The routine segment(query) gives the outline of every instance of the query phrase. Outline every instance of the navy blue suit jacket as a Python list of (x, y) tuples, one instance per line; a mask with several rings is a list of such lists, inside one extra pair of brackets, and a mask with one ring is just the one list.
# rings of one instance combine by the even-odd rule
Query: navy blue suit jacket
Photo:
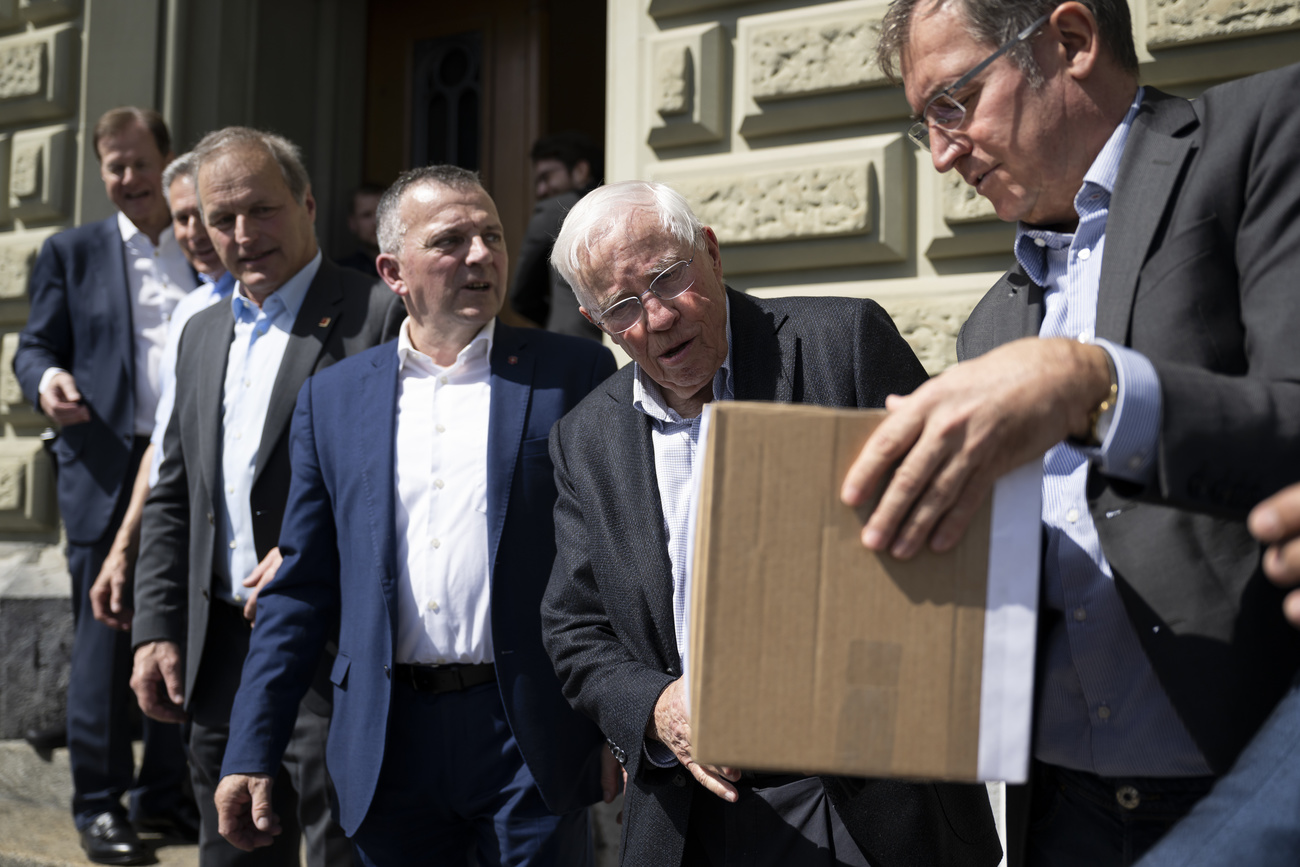
[(128, 472), (134, 436), (134, 326), (122, 239), (115, 216), (57, 234), (45, 242), (34, 264), (29, 284), (31, 310), (14, 357), (14, 369), (25, 396), (39, 408), (38, 386), (43, 372), (54, 366), (70, 371), (91, 414), (90, 422), (64, 427), (53, 448), (58, 464), (58, 500), (70, 543), (89, 544), (101, 540), (109, 530), (113, 511)]
[[(340, 824), (349, 835), (359, 827), (372, 801), (386, 748), (405, 750), (408, 745), (386, 743), (398, 605), (393, 463), (398, 370), (396, 344), (390, 342), (341, 362), (309, 379), (300, 392), (291, 433), (292, 482), (279, 544), (284, 560), (276, 577), (259, 595), (257, 621), (233, 712), (223, 773), (276, 773), (303, 695), (326, 643), (337, 631), (339, 651), (332, 673), (334, 701), (327, 760), (340, 800)], [(561, 814), (599, 798), (599, 750), (604, 740), (595, 725), (569, 707), (542, 644), (539, 609), (556, 550), (552, 512), (556, 491), (547, 440), (554, 423), (615, 369), (611, 353), (595, 342), (497, 324), (493, 342), (487, 476), (487, 505), (492, 576), (491, 624), (500, 692), (512, 732), (549, 808)]]

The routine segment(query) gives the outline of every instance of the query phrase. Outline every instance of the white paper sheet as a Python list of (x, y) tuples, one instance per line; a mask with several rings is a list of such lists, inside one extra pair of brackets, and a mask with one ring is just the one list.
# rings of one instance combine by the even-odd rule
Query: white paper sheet
[(1042, 459), (1036, 460), (1002, 477), (995, 485), (993, 496), (981, 687), (980, 726), (977, 771), (980, 780), (1019, 783), (1027, 781), (1032, 720), (1033, 676), (1037, 633), (1041, 532)]

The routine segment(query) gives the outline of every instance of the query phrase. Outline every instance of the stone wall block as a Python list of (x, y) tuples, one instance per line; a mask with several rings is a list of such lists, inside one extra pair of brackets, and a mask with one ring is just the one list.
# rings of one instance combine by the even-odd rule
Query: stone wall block
[(905, 191), (910, 182), (909, 159), (902, 136), (888, 135), (838, 142), (833, 145), (797, 146), (776, 153), (762, 152), (742, 160), (733, 155), (723, 167), (702, 161), (688, 171), (672, 166), (655, 177), (682, 192), (702, 221), (714, 229), (724, 249), (725, 270), (731, 274), (902, 260), (907, 256), (910, 239)]
[[(64, 718), (73, 628), (66, 563), (58, 546), (38, 543), (0, 542), (0, 670), (5, 671), (0, 683), (0, 739), (20, 739), (29, 728), (41, 729), (60, 724)], [(26, 780), (24, 795), (40, 797), (39, 780)], [(12, 791), (13, 779), (7, 779), (16, 768), (9, 767), (0, 773), (0, 781)]]
[(993, 222), (999, 220), (991, 202), (963, 180), (957, 172), (951, 171), (940, 176), (940, 192), (942, 199), (942, 212), (944, 221), (950, 225), (979, 222)]
[(53, 119), (71, 115), (76, 107), (79, 38), (74, 26), (32, 31), (0, 39), (0, 123), (7, 124)]
[(0, 301), (25, 299), (31, 268), (43, 242), (52, 232), (44, 231), (17, 234), (13, 233), (0, 234)]
[(651, 17), (657, 19), (718, 9), (725, 7), (738, 5), (751, 0), (649, 0), (647, 12)]
[(736, 24), (738, 104), (742, 117), (740, 133), (748, 138), (906, 117), (909, 111), (900, 88), (892, 86), (875, 65), (874, 51), (886, 5), (878, 0), (850, 0), (737, 18)]
[(45, 24), (74, 17), (81, 12), (81, 0), (18, 0), (18, 12), (21, 17), (36, 24)]
[(54, 481), (50, 460), (41, 442), (35, 439), (24, 438), (0, 440), (0, 531), (9, 532), (51, 531), (57, 528), (58, 518), (55, 502)]
[(5, 333), (0, 340), (0, 372), (0, 403), (6, 408), (25, 403), (17, 378), (12, 369), (13, 358), (17, 348), (19, 336), (18, 332)]
[(922, 302), (902, 302), (885, 304), (901, 334), (916, 354), (929, 374), (936, 375), (957, 362), (955, 344), (958, 333), (979, 299), (978, 294), (971, 297), (928, 299)]
[(25, 220), (65, 219), (71, 212), (71, 197), (74, 181), (71, 163), (75, 144), (73, 127), (65, 126), (19, 132), (14, 135), (11, 147), (12, 154), (9, 172), (9, 206), (13, 216)]
[(1147, 0), (1147, 47), (1154, 50), (1178, 45), (1222, 39), (1300, 27), (1300, 3), (1295, 0), (1273, 0), (1269, 2), (1244, 2), (1240, 0)]
[(659, 148), (698, 144), (720, 141), (725, 132), (729, 44), (722, 26), (715, 24), (670, 30), (648, 40), (649, 72), (644, 79), (650, 90), (649, 103), (652, 115), (649, 119), (647, 141), (652, 147)]
[(18, 12), (18, 0), (0, 0), (0, 29), (6, 30), (23, 26), (24, 22)]

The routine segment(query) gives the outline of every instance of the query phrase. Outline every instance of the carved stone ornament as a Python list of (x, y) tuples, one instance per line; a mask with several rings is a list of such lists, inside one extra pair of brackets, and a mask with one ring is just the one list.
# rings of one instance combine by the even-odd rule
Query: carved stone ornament
[(38, 95), (43, 90), (47, 45), (42, 42), (29, 42), (0, 46), (0, 100), (5, 100)]
[(879, 85), (887, 81), (876, 65), (874, 55), (880, 24), (879, 17), (858, 14), (799, 26), (777, 24), (749, 29), (747, 43), (750, 95), (756, 100), (797, 97)]
[(666, 117), (690, 113), (694, 87), (693, 64), (689, 45), (660, 45), (655, 52), (653, 76), (654, 76), (656, 111)]
[(1269, 31), (1300, 27), (1300, 3), (1295, 0), (1278, 0), (1274, 2), (1244, 2), (1240, 0), (1150, 0), (1148, 7), (1148, 48), (1157, 48)]
[(940, 177), (944, 221), (950, 224), (997, 221), (997, 215), (991, 202), (963, 180), (957, 172), (951, 171)]

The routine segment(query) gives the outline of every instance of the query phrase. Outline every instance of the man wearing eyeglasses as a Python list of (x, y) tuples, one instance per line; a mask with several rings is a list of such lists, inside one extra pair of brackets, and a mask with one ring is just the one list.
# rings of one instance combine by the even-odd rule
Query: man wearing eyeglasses
[(1196, 104), (1139, 86), (1128, 6), (1123, 0), (1077, 2), (896, 0), (883, 25), (878, 58), (890, 73), (898, 60), (908, 101), (918, 115), (911, 138), (929, 149), (937, 171), (955, 170), (1017, 228), (1015, 265), (976, 306), (957, 343), (961, 364), (908, 397), (890, 399), (891, 415), (865, 447), (843, 486), (846, 503), (862, 504), (894, 463), (902, 462), (862, 532), (865, 546), (906, 558), (927, 544), (939, 551), (954, 546), (997, 476), (1025, 462), (1042, 458), (1045, 550), (1028, 864), (1131, 865), (1224, 774), (1285, 690), (1300, 659), (1300, 643), (1282, 618), (1280, 593), (1260, 572), (1261, 546), (1248, 535), (1244, 518), (1253, 504), (1300, 476), (1300, 311), (1294, 299), (1300, 255), (1300, 175), (1294, 149), (1300, 138), (1300, 66), (1211, 89)]
[(551, 260), (578, 297), (583, 312), (633, 358), (556, 425), (550, 439), (559, 497), (554, 511), (558, 553), (542, 608), (544, 640), (571, 703), (598, 723), (627, 774), (622, 860), (623, 867), (730, 864), (743, 855), (747, 865), (996, 865), (1002, 856), (983, 787), (911, 784), (749, 773), (695, 763), (681, 677), (688, 513), (702, 407), (711, 400), (741, 399), (877, 407), (889, 393), (908, 393), (926, 378), (924, 371), (883, 310), (870, 300), (821, 298), (757, 300), (725, 288), (718, 240), (675, 191), (659, 183), (627, 182), (598, 188), (573, 207), (557, 239)]

